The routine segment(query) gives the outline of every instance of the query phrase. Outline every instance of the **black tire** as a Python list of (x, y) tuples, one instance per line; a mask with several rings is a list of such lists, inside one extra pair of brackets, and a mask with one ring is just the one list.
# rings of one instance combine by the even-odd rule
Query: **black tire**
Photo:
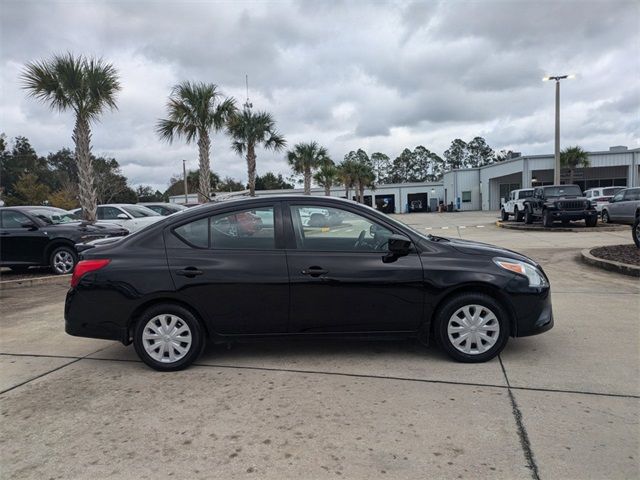
[[(198, 319), (188, 310), (181, 306), (175, 304), (168, 303), (155, 305), (146, 310), (137, 320), (134, 328), (133, 341), (134, 347), (140, 359), (146, 364), (152, 368), (159, 371), (174, 371), (181, 370), (189, 366), (199, 357), (203, 350), (205, 345), (205, 339), (203, 327)], [(174, 317), (179, 321), (178, 326), (182, 323), (187, 325), (191, 335), (191, 341), (186, 354), (182, 357), (175, 361), (159, 361), (151, 356), (146, 350), (143, 337), (146, 328), (150, 332), (147, 328), (148, 324), (154, 319), (165, 315)], [(164, 353), (164, 346), (162, 356), (164, 358), (168, 357), (168, 352)], [(184, 346), (186, 342), (184, 342), (180, 345)]]
[[(503, 349), (508, 341), (510, 333), (509, 320), (506, 311), (498, 301), (489, 295), (478, 293), (462, 293), (451, 298), (439, 309), (435, 319), (435, 334), (438, 342), (446, 353), (452, 358), (457, 361), (467, 363), (479, 363), (487, 361), (498, 355)], [(448, 328), (449, 321), (459, 309), (468, 305), (479, 305), (488, 309), (495, 315), (499, 328), (498, 336), (494, 345), (483, 353), (466, 353), (460, 350), (453, 344), (448, 332)], [(472, 348), (475, 343), (471, 343)]]
[(524, 220), (525, 224), (532, 224), (534, 220), (532, 213), (528, 207), (524, 215)]
[(585, 218), (585, 223), (586, 227), (590, 227), (592, 228), (597, 226), (597, 215), (596, 215), (589, 217)]
[(59, 275), (72, 273), (78, 261), (77, 253), (74, 248), (65, 245), (55, 248), (51, 253), (49, 257), (49, 263), (53, 273)]
[(19, 273), (24, 273), (28, 271), (29, 270), (29, 266), (19, 265), (11, 265), (13, 266), (9, 266), (12, 272)]
[(508, 221), (509, 219), (509, 215), (502, 207), (501, 212), (501, 220), (504, 221)]
[(640, 217), (637, 216), (632, 227), (632, 236), (635, 244), (637, 248), (640, 248)]
[(524, 218), (524, 214), (523, 213), (519, 211), (518, 206), (514, 207), (514, 213), (515, 221), (518, 222), (522, 222)]
[(548, 228), (553, 227), (553, 217), (550, 215), (548, 210), (544, 210), (543, 213), (542, 219), (544, 227)]
[(601, 215), (601, 220), (603, 224), (610, 223), (611, 223), (608, 211), (603, 209)]

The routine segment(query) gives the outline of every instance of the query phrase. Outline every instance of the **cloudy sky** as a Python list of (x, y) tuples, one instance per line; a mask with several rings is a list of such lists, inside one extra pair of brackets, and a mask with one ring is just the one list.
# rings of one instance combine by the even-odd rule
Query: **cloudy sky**
[[(481, 134), (495, 150), (510, 149), (528, 154), (553, 152), (554, 84), (540, 81), (545, 74), (576, 73), (578, 78), (562, 83), (562, 145), (577, 144), (594, 151), (614, 145), (640, 146), (640, 11), (639, 1), (396, 1), (170, 1), (0, 1), (0, 130), (10, 137), (26, 135), (41, 155), (71, 145), (72, 114), (57, 114), (24, 95), (18, 79), (24, 63), (66, 51), (106, 58), (118, 68), (123, 87), (118, 97), (119, 111), (105, 114), (93, 133), (93, 153), (116, 157), (132, 184), (149, 184), (164, 190), (171, 175), (180, 171), (183, 157), (194, 170), (197, 164), (197, 147), (181, 143), (161, 144), (154, 131), (155, 122), (164, 115), (166, 99), (172, 86), (183, 79), (216, 83), (225, 93), (244, 101), (245, 74), (249, 75), (250, 95), (255, 109), (271, 111), (290, 145), (314, 139), (327, 147), (335, 161), (354, 148), (385, 152), (393, 159), (404, 147), (423, 145), (441, 155), (455, 137), (467, 140)], [(231, 151), (228, 139), (222, 133), (213, 139), (212, 166), (217, 173), (246, 180), (245, 162)], [(283, 155), (259, 151), (258, 172), (289, 172)]]

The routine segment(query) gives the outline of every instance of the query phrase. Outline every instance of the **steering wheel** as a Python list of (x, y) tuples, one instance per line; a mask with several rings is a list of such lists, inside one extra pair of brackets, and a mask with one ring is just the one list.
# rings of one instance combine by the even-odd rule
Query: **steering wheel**
[(362, 230), (359, 235), (359, 236), (354, 245), (355, 250), (356, 249), (360, 248), (363, 244), (366, 233), (365, 230)]

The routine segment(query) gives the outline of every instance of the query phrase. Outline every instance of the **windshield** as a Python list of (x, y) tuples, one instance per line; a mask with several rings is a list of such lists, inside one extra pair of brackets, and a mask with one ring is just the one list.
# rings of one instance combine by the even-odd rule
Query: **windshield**
[(146, 207), (138, 205), (129, 205), (125, 206), (120, 207), (135, 218), (150, 217), (156, 216), (160, 216), (160, 214)]
[(582, 194), (580, 187), (576, 185), (568, 185), (564, 186), (545, 187), (544, 189), (545, 195), (548, 197), (573, 196), (581, 196)]
[(77, 222), (78, 220), (74, 213), (62, 209), (52, 208), (43, 208), (41, 209), (32, 209), (27, 212), (34, 216), (35, 216), (46, 223), (52, 225), (57, 224), (61, 224), (73, 222)]

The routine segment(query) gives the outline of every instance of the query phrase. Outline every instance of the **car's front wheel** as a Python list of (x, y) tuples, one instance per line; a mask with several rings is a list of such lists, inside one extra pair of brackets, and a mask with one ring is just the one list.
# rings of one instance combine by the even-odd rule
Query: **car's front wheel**
[(525, 224), (532, 224), (534, 220), (533, 214), (532, 213), (528, 207), (527, 209), (524, 216), (524, 220)]
[(133, 338), (134, 347), (138, 355), (144, 363), (159, 371), (174, 371), (186, 368), (197, 359), (203, 349), (205, 341), (202, 327), (200, 323), (190, 311), (178, 305), (170, 304), (160, 304), (147, 309), (136, 323)]
[(449, 356), (458, 361), (470, 363), (483, 362), (491, 359), (498, 355), (506, 345), (509, 335), (509, 322), (504, 308), (493, 298), (485, 294), (465, 293), (451, 298), (439, 311), (436, 318), (436, 333), (438, 341)]
[(602, 223), (610, 223), (610, 218), (607, 210), (603, 210), (601, 214), (601, 219)]
[(586, 227), (596, 227), (597, 225), (597, 216), (595, 215), (584, 219)]
[(54, 273), (58, 275), (68, 274), (72, 273), (78, 260), (76, 252), (72, 247), (66, 246), (60, 246), (53, 250), (50, 256), (50, 265)]

